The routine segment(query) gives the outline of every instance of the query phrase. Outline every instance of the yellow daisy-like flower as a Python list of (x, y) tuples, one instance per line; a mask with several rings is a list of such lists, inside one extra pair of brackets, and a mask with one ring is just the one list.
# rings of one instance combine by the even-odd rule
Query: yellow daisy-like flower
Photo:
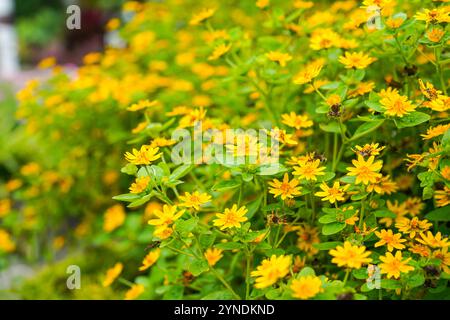
[(158, 105), (160, 103), (156, 100), (152, 101), (146, 100), (140, 100), (139, 102), (134, 104), (127, 108), (128, 111), (132, 111), (133, 112), (148, 108), (153, 107)]
[(380, 101), (380, 105), (381, 104), (385, 110), (385, 115), (393, 116), (402, 117), (407, 114), (414, 111), (416, 107), (409, 101), (407, 96), (402, 96), (396, 91), (392, 91), (390, 92), (386, 92), (384, 96)]
[(104, 217), (103, 229), (107, 232), (110, 232), (114, 230), (123, 224), (126, 216), (125, 211), (123, 206), (119, 204), (118, 204), (111, 207), (105, 212)]
[(238, 209), (236, 204), (234, 204), (231, 209), (226, 208), (223, 214), (221, 213), (216, 214), (217, 219), (213, 221), (214, 226), (218, 226), (222, 230), (229, 228), (234, 228), (232, 227), (241, 228), (241, 223), (246, 221), (249, 219), (244, 215), (249, 211), (244, 205)]
[(442, 207), (446, 206), (450, 204), (450, 187), (445, 186), (444, 185), (443, 190), (436, 190), (434, 196), (434, 198), (438, 207)]
[(332, 187), (330, 187), (324, 182), (320, 185), (320, 189), (324, 190), (322, 191), (316, 192), (315, 195), (322, 198), (321, 200), (324, 201), (328, 201), (332, 204), (336, 203), (338, 201), (343, 201), (345, 200), (344, 196), (346, 191), (350, 186), (351, 185), (346, 185), (341, 187), (339, 181), (335, 181)]
[(106, 274), (102, 284), (103, 284), (104, 287), (106, 287), (110, 286), (121, 273), (123, 269), (123, 264), (119, 262), (118, 262), (111, 268), (106, 271)]
[(405, 239), (401, 239), (401, 233), (393, 234), (392, 230), (388, 229), (390, 230), (381, 230), (380, 232), (376, 231), (375, 230), (375, 234), (380, 240), (374, 244), (375, 247), (378, 247), (386, 245), (388, 249), (388, 251), (392, 252), (394, 248), (400, 250), (405, 248), (406, 247), (402, 243), (407, 241)]
[(293, 280), (290, 289), (293, 291), (292, 296), (299, 299), (308, 299), (312, 298), (318, 294), (319, 292), (323, 291), (322, 286), (322, 282), (320, 278), (315, 276), (305, 276)]
[(426, 134), (421, 134), (421, 135), (423, 138), (423, 140), (428, 140), (438, 136), (442, 135), (447, 132), (450, 128), (450, 122), (449, 124), (441, 125), (436, 125), (438, 126), (428, 128)]
[(137, 298), (145, 291), (145, 287), (143, 285), (139, 284), (135, 284), (126, 292), (125, 296), (125, 300), (133, 300)]
[(380, 152), (385, 149), (385, 146), (379, 146), (379, 143), (372, 143), (370, 144), (366, 144), (362, 147), (358, 145), (355, 146), (355, 149), (352, 149), (352, 151), (364, 157), (371, 156), (376, 156), (380, 155)]
[(222, 251), (223, 253), (223, 250), (215, 248), (209, 248), (205, 251), (204, 255), (207, 261), (210, 266), (214, 266), (223, 256)]
[(450, 18), (448, 10), (446, 7), (439, 7), (441, 8), (429, 9), (424, 9), (420, 12), (416, 13), (417, 14), (413, 17), (417, 20), (421, 21), (425, 21), (428, 25), (429, 23), (434, 24), (446, 22), (446, 23), (450, 22)]
[(439, 28), (433, 28), (426, 33), (427, 38), (431, 41), (436, 43), (440, 41), (445, 34), (445, 31)]
[(293, 134), (289, 134), (285, 132), (287, 131), (277, 128), (279, 127), (273, 127), (275, 128), (271, 129), (269, 133), (271, 137), (277, 140), (283, 144), (289, 146), (293, 146), (298, 144), (298, 142), (294, 139)]
[(131, 194), (132, 193), (137, 194), (143, 192), (147, 187), (151, 179), (151, 178), (147, 176), (143, 176), (143, 177), (137, 177), (134, 183), (133, 182), (129, 189)]
[(146, 165), (150, 164), (161, 157), (162, 153), (158, 153), (159, 149), (158, 147), (154, 148), (151, 148), (153, 147), (146, 145), (142, 145), (144, 146), (141, 146), (140, 150), (133, 148), (132, 153), (128, 152), (125, 153), (125, 159), (129, 162), (136, 165)]
[(208, 8), (206, 8), (201, 11), (193, 16), (189, 22), (189, 24), (194, 26), (200, 24), (213, 16), (216, 10), (217, 9)]
[(382, 161), (378, 161), (374, 162), (374, 156), (370, 156), (368, 160), (366, 161), (363, 156), (359, 155), (357, 160), (352, 160), (353, 167), (347, 167), (347, 171), (349, 171), (348, 176), (356, 176), (356, 184), (362, 183), (366, 185), (370, 183), (375, 183), (377, 178), (380, 178), (382, 175), (378, 172), (382, 167)]
[(153, 236), (162, 240), (169, 238), (173, 233), (173, 228), (168, 226), (169, 225), (162, 225), (157, 227), (153, 233)]
[(450, 246), (450, 243), (448, 242), (448, 238), (442, 236), (441, 232), (437, 232), (435, 236), (433, 235), (431, 231), (427, 231), (427, 233), (426, 234), (422, 233), (420, 235), (421, 238), (417, 238), (417, 241), (423, 244), (433, 248), (442, 248)]
[(421, 200), (419, 197), (411, 197), (404, 201), (405, 207), (405, 208), (410, 215), (414, 217), (415, 216), (419, 214), (425, 206), (425, 205)]
[(439, 250), (437, 250), (432, 253), (432, 257), (441, 261), (440, 266), (445, 273), (450, 274), (450, 252), (448, 252), (448, 247), (446, 247)]
[(221, 44), (217, 46), (216, 46), (213, 51), (211, 55), (208, 58), (208, 60), (212, 61), (218, 59), (225, 54), (230, 50), (232, 45), (230, 44)]
[(161, 210), (156, 210), (152, 213), (158, 218), (148, 220), (148, 224), (156, 226), (166, 226), (170, 225), (180, 218), (184, 213), (186, 211), (183, 209), (178, 211), (178, 207), (175, 205), (165, 205), (164, 204), (162, 212)]
[(425, 219), (423, 220), (419, 220), (417, 216), (411, 219), (406, 218), (402, 217), (404, 218), (401, 218), (396, 222), (395, 227), (401, 232), (405, 234), (409, 234), (410, 238), (415, 238), (416, 236), (417, 235), (422, 233), (428, 230), (432, 225), (432, 224), (428, 222), (429, 221)]
[(319, 250), (313, 245), (320, 243), (319, 233), (317, 228), (307, 225), (302, 225), (298, 227), (297, 234), (298, 237), (297, 242), (297, 247), (301, 250), (305, 252), (309, 255), (313, 255), (317, 254)]
[(290, 112), (289, 114), (282, 114), (282, 123), (285, 124), (290, 127), (294, 128), (298, 130), (302, 128), (308, 128), (314, 125), (312, 119), (311, 121), (308, 115), (298, 115), (294, 112)]
[(361, 52), (355, 52), (351, 53), (349, 52), (345, 52), (344, 56), (340, 56), (339, 58), (339, 62), (343, 64), (347, 69), (354, 68), (359, 69), (363, 69), (367, 68), (370, 64), (377, 60), (378, 59), (368, 56), (368, 55)]
[(157, 249), (150, 251), (144, 258), (142, 262), (142, 266), (139, 269), (139, 271), (144, 271), (151, 267), (157, 261), (160, 256), (160, 250), (158, 247)]
[(256, 278), (255, 282), (255, 287), (260, 289), (268, 287), (272, 285), (282, 278), (288, 274), (291, 261), (291, 256), (287, 256), (283, 255), (277, 257), (276, 255), (272, 255), (269, 259), (264, 259), (261, 263), (256, 270), (251, 272), (251, 276)]
[(320, 165), (320, 159), (312, 161), (301, 164), (298, 166), (294, 166), (294, 170), (293, 175), (298, 175), (300, 179), (310, 180), (315, 181), (317, 181), (317, 176), (325, 175), (325, 172), (322, 172), (327, 168), (323, 167), (319, 167)]
[(323, 63), (312, 63), (308, 65), (304, 68), (304, 69), (298, 72), (293, 78), (294, 85), (295, 84), (300, 85), (312, 82), (313, 79), (317, 77), (320, 73), (323, 67)]
[(298, 187), (299, 181), (295, 178), (289, 181), (288, 173), (284, 173), (283, 181), (279, 181), (278, 179), (274, 179), (273, 181), (269, 182), (270, 187), (269, 190), (270, 193), (274, 194), (274, 197), (282, 196), (281, 197), (282, 200), (291, 199), (297, 196), (301, 195), (301, 188), (299, 185)]
[(387, 252), (385, 256), (380, 256), (380, 260), (384, 263), (379, 264), (381, 274), (387, 274), (388, 279), (392, 278), (398, 279), (401, 273), (407, 273), (415, 269), (413, 267), (408, 265), (408, 263), (412, 258), (408, 258), (403, 261), (402, 252), (397, 250), (394, 257), (393, 253)]
[(438, 98), (442, 93), (440, 90), (435, 89), (434, 85), (432, 83), (428, 82), (424, 83), (421, 78), (420, 80), (419, 78), (419, 87), (423, 95), (429, 100), (434, 100)]
[(333, 257), (332, 262), (336, 264), (340, 267), (345, 266), (343, 267), (359, 269), (364, 264), (370, 263), (373, 260), (369, 257), (371, 253), (370, 251), (366, 251), (366, 247), (362, 246), (352, 245), (349, 241), (345, 241), (343, 246), (338, 246), (334, 249), (330, 250), (329, 253)]
[(390, 179), (390, 176), (382, 177), (382, 176), (375, 179), (377, 180), (373, 183), (370, 183), (367, 187), (367, 192), (371, 192), (375, 191), (377, 193), (382, 195), (385, 194), (391, 194), (397, 191), (398, 189), (398, 184)]
[(283, 53), (278, 51), (271, 51), (267, 53), (266, 54), (267, 58), (272, 61), (277, 62), (281, 67), (285, 67), (288, 61), (292, 60), (292, 56), (287, 53)]
[(198, 191), (192, 192), (194, 193), (185, 192), (184, 196), (180, 196), (179, 198), (181, 202), (180, 205), (181, 206), (190, 208), (194, 208), (196, 210), (200, 210), (200, 206), (207, 203), (211, 200), (211, 196), (206, 193), (201, 193)]
[(173, 145), (178, 142), (172, 139), (167, 139), (163, 137), (158, 137), (154, 139), (153, 139), (150, 145), (153, 148), (160, 147), (164, 147)]
[(5, 230), (4, 229), (0, 229), (0, 251), (8, 252), (12, 252), (16, 249), (16, 245), (11, 238), (10, 234)]
[(256, 2), (256, 6), (261, 9), (263, 9), (267, 8), (270, 4), (270, 0), (257, 0)]
[(5, 217), (11, 210), (12, 205), (11, 204), (11, 200), (9, 199), (1, 199), (0, 202), (0, 218), (3, 217)]

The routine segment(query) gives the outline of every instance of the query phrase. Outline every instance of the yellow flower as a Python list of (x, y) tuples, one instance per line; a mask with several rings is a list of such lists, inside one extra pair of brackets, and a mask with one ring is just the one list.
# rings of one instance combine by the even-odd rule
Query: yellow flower
[(297, 236), (298, 236), (297, 243), (297, 247), (301, 250), (305, 252), (309, 255), (315, 255), (319, 250), (313, 246), (316, 244), (320, 243), (319, 234), (318, 229), (314, 227), (307, 225), (303, 225), (298, 227)]
[(356, 148), (351, 150), (357, 154), (364, 156), (362, 157), (372, 156), (376, 156), (380, 155), (380, 152), (386, 148), (384, 146), (380, 146), (379, 148), (379, 143), (372, 143), (370, 144), (366, 144), (363, 146), (362, 147), (358, 145), (357, 145), (354, 147)]
[(167, 139), (163, 137), (158, 137), (154, 139), (153, 139), (151, 143), (150, 142), (150, 146), (154, 148), (157, 147), (164, 147), (173, 145), (177, 142), (175, 140), (171, 139)]
[(349, 90), (348, 94), (349, 98), (354, 98), (359, 96), (363, 96), (364, 94), (372, 92), (375, 87), (375, 83), (371, 81), (367, 81), (369, 82), (360, 82), (358, 83), (356, 88), (351, 90)]
[(450, 246), (450, 243), (448, 242), (448, 238), (442, 236), (441, 232), (437, 232), (435, 236), (433, 236), (432, 232), (428, 231), (427, 231), (426, 235), (423, 233), (420, 234), (421, 239), (419, 238), (416, 240), (419, 242), (433, 248), (442, 248)]
[(373, 260), (369, 257), (371, 253), (370, 251), (366, 251), (366, 247), (362, 246), (352, 245), (349, 241), (345, 241), (343, 246), (338, 246), (334, 249), (330, 250), (329, 253), (333, 257), (332, 262), (336, 264), (340, 267), (345, 266), (345, 267), (359, 269), (364, 264), (370, 263)]
[(185, 211), (184, 209), (179, 211), (176, 205), (172, 205), (170, 206), (166, 204), (165, 204), (162, 211), (157, 209), (153, 213), (158, 218), (154, 219), (149, 219), (148, 224), (156, 226), (167, 226), (173, 223), (177, 220), (183, 215)]
[(11, 210), (11, 200), (9, 199), (1, 199), (0, 202), (0, 218), (5, 217)]
[(419, 79), (419, 86), (422, 93), (428, 100), (434, 100), (438, 98), (442, 93), (440, 90), (435, 89), (435, 88), (432, 83), (428, 82), (425, 85), (422, 80), (423, 79)]
[(104, 217), (103, 229), (107, 232), (110, 232), (114, 230), (123, 224), (126, 216), (125, 211), (123, 206), (119, 204), (118, 204), (111, 207), (105, 212)]
[(209, 248), (205, 251), (204, 255), (207, 261), (210, 266), (214, 266), (223, 256), (222, 251), (223, 253), (223, 250), (215, 248)]
[(263, 9), (267, 8), (270, 4), (270, 0), (257, 0), (256, 2), (256, 6), (261, 9)]
[(128, 152), (125, 153), (125, 159), (129, 162), (138, 165), (147, 165), (161, 157), (162, 153), (158, 153), (159, 149), (158, 147), (154, 148), (151, 147), (147, 145), (142, 145), (144, 146), (141, 146), (140, 150), (133, 148), (132, 153)]
[(374, 162), (374, 156), (370, 156), (366, 162), (362, 156), (358, 154), (358, 160), (352, 160), (353, 167), (347, 167), (347, 171), (349, 171), (348, 176), (356, 176), (356, 184), (362, 183), (366, 185), (370, 183), (375, 183), (377, 178), (381, 177), (381, 174), (377, 172), (382, 168), (382, 162), (378, 161)]
[(380, 103), (385, 110), (385, 114), (391, 116), (395, 116), (402, 117), (410, 112), (415, 111), (415, 106), (409, 101), (407, 96), (401, 96), (397, 91), (393, 91), (389, 92), (386, 92), (382, 99), (381, 98)]
[(420, 214), (421, 210), (424, 208), (425, 204), (423, 203), (419, 197), (412, 197), (410, 198), (409, 198), (404, 202), (406, 211), (412, 216), (416, 216), (416, 215)]
[(285, 132), (287, 131), (277, 128), (279, 127), (273, 127), (275, 128), (271, 129), (269, 133), (271, 137), (281, 142), (281, 144), (287, 145), (289, 146), (293, 146), (298, 144), (298, 142), (294, 139), (293, 134), (289, 134)]
[(261, 263), (256, 270), (251, 272), (251, 276), (256, 278), (255, 282), (255, 287), (260, 289), (268, 287), (272, 285), (282, 278), (288, 274), (291, 261), (291, 256), (287, 256), (283, 255), (277, 257), (276, 255), (272, 255), (269, 259), (264, 259)]
[(126, 292), (125, 296), (125, 300), (133, 300), (137, 298), (144, 292), (145, 288), (143, 285), (139, 284), (135, 284)]
[(241, 227), (241, 223), (246, 221), (249, 219), (244, 215), (249, 211), (244, 205), (238, 209), (236, 204), (234, 204), (231, 209), (226, 208), (223, 214), (219, 213), (216, 214), (217, 219), (213, 221), (214, 226), (219, 226), (221, 231), (227, 228), (231, 228), (235, 227), (239, 228)]
[(299, 181), (295, 178), (289, 181), (288, 173), (285, 173), (282, 182), (277, 179), (275, 179), (268, 184), (271, 186), (268, 191), (276, 197), (281, 196), (282, 200), (290, 199), (295, 197), (301, 195), (301, 189), (299, 185)]
[(153, 233), (153, 236), (162, 240), (169, 238), (173, 233), (173, 228), (166, 225), (160, 225), (162, 226), (158, 226)]
[(414, 270), (414, 267), (408, 265), (408, 263), (412, 258), (408, 258), (403, 261), (402, 252), (397, 250), (394, 257), (391, 252), (387, 252), (385, 256), (380, 256), (380, 260), (384, 263), (379, 264), (381, 274), (387, 274), (387, 278), (389, 279), (393, 277), (397, 280), (399, 278), (401, 273), (407, 273), (410, 271)]
[(398, 219), (398, 220), (395, 225), (396, 228), (401, 232), (405, 234), (409, 234), (410, 238), (415, 238), (416, 234), (420, 234), (428, 230), (428, 229), (433, 225), (427, 221), (429, 220), (423, 219), (425, 220), (420, 220), (416, 217), (412, 218), (411, 220), (403, 217), (403, 218)]
[(214, 48), (213, 52), (208, 58), (208, 60), (213, 61), (211, 60), (216, 60), (228, 52), (231, 48), (231, 44), (225, 45), (227, 44), (220, 44)]
[(433, 42), (439, 42), (445, 34), (445, 31), (441, 29), (437, 28), (432, 28), (434, 29), (429, 30), (426, 35), (429, 40)]
[(283, 53), (278, 51), (271, 51), (266, 54), (266, 55), (269, 60), (276, 62), (282, 67), (285, 67), (288, 61), (292, 60), (292, 56), (287, 53)]
[(103, 281), (103, 286), (106, 287), (110, 286), (121, 273), (123, 269), (123, 264), (119, 262), (118, 262), (111, 268), (106, 271), (106, 273), (105, 277)]
[(350, 186), (351, 185), (346, 185), (341, 187), (339, 181), (335, 181), (333, 185), (334, 186), (330, 188), (324, 181), (320, 186), (320, 189), (324, 190), (322, 191), (316, 192), (315, 195), (321, 197), (322, 197), (322, 201), (328, 201), (332, 204), (337, 202), (338, 201), (344, 201), (345, 192)]
[(438, 136), (442, 135), (447, 132), (450, 128), (450, 122), (449, 124), (441, 125), (436, 125), (438, 126), (428, 128), (426, 134), (421, 134), (421, 135), (423, 138), (423, 140), (428, 140)]
[(154, 101), (144, 100), (140, 100), (139, 102), (134, 104), (127, 108), (128, 111), (132, 111), (133, 112), (148, 108), (156, 106), (160, 103), (159, 102), (155, 100)]
[(321, 287), (322, 283), (320, 278), (315, 276), (305, 276), (298, 279), (294, 279), (290, 287), (293, 292), (293, 297), (301, 299), (309, 299), (313, 297), (323, 290)]
[(300, 179), (310, 180), (315, 181), (317, 181), (317, 176), (325, 175), (325, 171), (324, 173), (325, 167), (319, 167), (320, 163), (320, 159), (319, 159), (317, 160), (316, 160), (304, 163), (299, 166), (295, 166), (294, 169), (293, 175), (298, 175)]
[(441, 262), (440, 266), (445, 273), (450, 274), (450, 254), (448, 251), (448, 247), (446, 247), (439, 250), (437, 250), (432, 253), (432, 257), (435, 259), (439, 259)]
[(373, 183), (370, 183), (367, 187), (367, 192), (371, 192), (375, 191), (377, 193), (382, 195), (385, 194), (392, 194), (392, 193), (397, 191), (398, 190), (398, 186), (396, 182), (392, 181), (389, 176), (383, 177), (382, 176), (375, 179), (377, 180)]
[(380, 240), (374, 244), (375, 247), (379, 247), (385, 245), (387, 245), (388, 251), (392, 252), (394, 248), (400, 250), (405, 248), (406, 247), (402, 243), (407, 241), (405, 239), (401, 239), (401, 235), (400, 233), (396, 234), (393, 234), (392, 230), (388, 229), (390, 230), (381, 230), (380, 232), (376, 231), (375, 230), (375, 234)]
[(434, 24), (446, 22), (446, 23), (450, 22), (450, 18), (449, 13), (446, 7), (439, 7), (441, 8), (429, 9), (424, 9), (420, 12), (416, 13), (417, 14), (413, 17), (417, 20), (421, 21), (425, 21), (428, 25), (429, 23)]
[(356, 52), (352, 53), (348, 52), (345, 52), (344, 56), (340, 56), (339, 58), (339, 62), (343, 64), (344, 64), (345, 68), (350, 69), (348, 68), (364, 69), (376, 60), (376, 59), (369, 56), (361, 52)]
[(190, 21), (189, 22), (190, 25), (198, 25), (205, 21), (213, 16), (216, 10), (217, 9), (211, 9), (205, 8), (200, 12), (194, 15)]
[(444, 185), (443, 190), (436, 190), (434, 196), (434, 198), (438, 207), (442, 207), (446, 206), (450, 204), (450, 187), (445, 186)]
[(12, 240), (10, 235), (6, 230), (2, 229), (0, 229), (0, 251), (9, 252), (11, 252), (15, 250), (16, 246), (14, 242)]
[(409, 250), (409, 251), (413, 253), (418, 254), (423, 257), (429, 257), (431, 253), (430, 249), (427, 246), (419, 244), (413, 244)]
[(312, 63), (308, 65), (307, 65), (304, 69), (300, 71), (294, 76), (293, 80), (294, 84), (300, 85), (312, 82), (313, 79), (317, 77), (320, 73), (323, 67), (323, 63)]
[(137, 194), (142, 192), (145, 191), (151, 179), (151, 178), (147, 176), (143, 176), (143, 177), (137, 177), (134, 183), (133, 182), (129, 189), (131, 193)]
[(8, 192), (12, 192), (20, 188), (23, 184), (22, 180), (18, 179), (12, 179), (8, 181), (5, 186)]
[(56, 61), (55, 57), (49, 57), (42, 59), (39, 63), (37, 67), (40, 69), (47, 69), (52, 67), (56, 65)]
[(290, 112), (289, 114), (284, 114), (280, 117), (282, 117), (282, 123), (285, 124), (290, 127), (294, 128), (298, 130), (302, 128), (308, 128), (312, 126), (313, 126), (313, 121), (309, 119), (308, 115), (298, 115), (294, 112)]
[(201, 193), (198, 191), (196, 191), (192, 193), (186, 192), (185, 191), (185, 195), (179, 197), (180, 201), (181, 201), (180, 206), (191, 208), (193, 208), (196, 210), (200, 210), (200, 206), (207, 203), (211, 200), (211, 196), (206, 193)]
[(142, 266), (139, 269), (139, 271), (144, 271), (151, 267), (157, 261), (160, 256), (160, 250), (161, 249), (157, 248), (156, 249), (149, 252), (144, 258), (142, 262)]

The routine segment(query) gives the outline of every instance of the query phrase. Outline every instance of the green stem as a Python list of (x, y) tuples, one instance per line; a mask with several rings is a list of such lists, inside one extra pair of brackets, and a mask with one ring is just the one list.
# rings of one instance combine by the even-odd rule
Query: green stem
[(346, 285), (350, 272), (350, 269), (347, 269), (346, 272), (343, 282), (344, 286)]

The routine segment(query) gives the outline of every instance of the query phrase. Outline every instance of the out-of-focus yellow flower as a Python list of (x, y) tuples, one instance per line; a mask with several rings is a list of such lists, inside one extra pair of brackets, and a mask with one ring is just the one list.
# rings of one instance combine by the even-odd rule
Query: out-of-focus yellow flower
[(141, 267), (139, 267), (139, 271), (144, 271), (151, 267), (159, 258), (160, 256), (160, 250), (161, 249), (157, 248), (148, 253), (143, 259)]
[(315, 276), (304, 276), (297, 279), (294, 279), (290, 287), (292, 291), (292, 296), (299, 299), (308, 299), (312, 298), (318, 294), (319, 292), (323, 291), (322, 286), (322, 282), (320, 278)]
[(214, 266), (223, 256), (222, 251), (223, 253), (223, 250), (215, 248), (209, 248), (205, 251), (204, 255), (207, 261), (210, 266)]
[(119, 262), (118, 262), (111, 268), (106, 271), (106, 273), (105, 277), (103, 281), (103, 286), (106, 287), (110, 286), (114, 281), (121, 273), (123, 269), (123, 264)]
[(106, 232), (110, 232), (114, 230), (123, 224), (126, 216), (125, 211), (123, 206), (119, 204), (117, 204), (107, 209), (104, 215), (104, 221), (103, 228)]
[(125, 300), (133, 300), (137, 298), (145, 291), (145, 287), (143, 285), (139, 284), (135, 284), (126, 292), (125, 296)]
[(251, 272), (251, 276), (256, 278), (255, 283), (255, 288), (265, 288), (270, 286), (276, 283), (280, 279), (284, 277), (288, 274), (291, 263), (291, 256), (287, 256), (283, 255), (279, 256), (273, 255), (268, 259), (264, 259), (261, 263), (256, 270)]

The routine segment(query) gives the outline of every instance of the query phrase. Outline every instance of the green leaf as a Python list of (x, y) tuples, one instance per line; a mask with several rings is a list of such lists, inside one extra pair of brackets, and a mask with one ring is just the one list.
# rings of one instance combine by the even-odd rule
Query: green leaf
[(198, 217), (194, 217), (186, 220), (178, 220), (175, 224), (175, 230), (181, 233), (187, 234), (188, 233), (189, 233), (197, 226), (199, 219)]
[(420, 112), (415, 111), (415, 112), (410, 113), (394, 120), (395, 123), (398, 128), (413, 127), (430, 120), (431, 117), (428, 114)]
[(255, 240), (258, 237), (267, 232), (267, 230), (261, 230), (259, 231), (253, 231), (249, 232), (244, 235), (243, 240), (245, 242), (251, 242)]
[(169, 180), (174, 181), (172, 180), (177, 180), (183, 177), (191, 171), (194, 167), (194, 165), (190, 165), (184, 164), (186, 165), (182, 165), (174, 170), (171, 175), (170, 174)]
[(356, 177), (354, 176), (350, 176), (346, 175), (348, 176), (344, 176), (339, 179), (341, 182), (349, 184), (354, 184), (356, 180)]
[(395, 219), (397, 216), (392, 212), (388, 210), (384, 209), (385, 210), (378, 210), (374, 212), (375, 217), (380, 218), (391, 218)]
[(340, 133), (340, 129), (339, 124), (338, 122), (331, 122), (327, 124), (320, 124), (319, 126), (323, 131), (333, 133)]
[(202, 273), (208, 270), (209, 270), (209, 266), (207, 262), (204, 260), (197, 260), (199, 259), (195, 260), (189, 265), (188, 269), (193, 275), (197, 277), (198, 276)]
[(315, 276), (315, 270), (310, 267), (305, 267), (299, 272), (298, 277), (313, 276)]
[(127, 207), (131, 208), (140, 206), (144, 204), (150, 200), (153, 196), (154, 194), (153, 192), (149, 194), (144, 196), (141, 198), (130, 203)]
[(327, 224), (332, 223), (337, 221), (336, 214), (327, 214), (325, 215), (320, 217), (318, 221), (322, 224)]
[(317, 179), (318, 182), (325, 182), (330, 180), (334, 178), (336, 174), (333, 172), (324, 172), (326, 173), (322, 176), (318, 176)]
[(369, 278), (368, 277), (368, 273), (366, 268), (359, 268), (361, 269), (356, 269), (352, 271), (352, 275), (357, 279), (361, 280)]
[(432, 211), (425, 216), (425, 218), (431, 221), (450, 221), (450, 209), (447, 207), (441, 207), (443, 208), (439, 208)]
[(219, 291), (208, 294), (202, 298), (200, 299), (203, 300), (231, 300), (235, 298), (229, 291), (223, 290), (225, 291)]
[(215, 245), (216, 248), (224, 250), (232, 250), (239, 249), (243, 247), (243, 244), (235, 242), (223, 242), (225, 243), (220, 243)]
[(342, 242), (336, 241), (332, 242), (326, 242), (313, 244), (313, 247), (317, 249), (322, 251), (323, 250), (330, 250), (335, 248), (340, 245), (342, 245)]
[(137, 194), (127, 193), (128, 194), (123, 194), (112, 197), (112, 199), (116, 200), (121, 201), (131, 202), (137, 199), (139, 199), (142, 197)]
[(230, 180), (224, 180), (217, 183), (213, 185), (212, 190), (213, 191), (217, 192), (221, 192), (227, 190), (233, 189), (238, 187), (241, 185), (241, 181), (240, 181), (232, 179)]
[(199, 241), (202, 247), (204, 248), (208, 248), (212, 246), (213, 245), (216, 238), (216, 235), (214, 234), (201, 234), (199, 238)]
[(353, 136), (350, 140), (356, 140), (361, 137), (375, 130), (383, 124), (385, 120), (384, 119), (382, 120), (377, 120), (369, 122), (366, 122), (359, 126), (356, 130)]
[(135, 175), (138, 169), (139, 168), (135, 165), (131, 163), (128, 163), (127, 165), (121, 168), (121, 172), (130, 175)]
[(179, 300), (183, 298), (184, 288), (183, 286), (179, 285), (173, 285), (168, 288), (168, 290), (164, 293), (163, 298), (165, 300)]
[(407, 284), (410, 288), (414, 288), (423, 285), (425, 281), (425, 278), (423, 274), (422, 273), (418, 273), (411, 276), (407, 279)]
[(325, 235), (332, 235), (337, 233), (343, 230), (346, 226), (346, 224), (345, 223), (335, 222), (333, 223), (325, 224), (322, 228), (322, 234)]
[(250, 219), (252, 218), (255, 213), (256, 213), (260, 206), (262, 201), (263, 196), (259, 196), (257, 199), (245, 205), (247, 206), (248, 211), (246, 215), (247, 218)]
[(385, 111), (385, 110), (381, 105), (379, 102), (371, 101), (365, 101), (366, 106), (373, 110), (377, 112), (384, 113)]
[(381, 282), (381, 288), (386, 289), (395, 290), (393, 289), (398, 289), (402, 288), (402, 284), (398, 281), (390, 279), (382, 279)]

